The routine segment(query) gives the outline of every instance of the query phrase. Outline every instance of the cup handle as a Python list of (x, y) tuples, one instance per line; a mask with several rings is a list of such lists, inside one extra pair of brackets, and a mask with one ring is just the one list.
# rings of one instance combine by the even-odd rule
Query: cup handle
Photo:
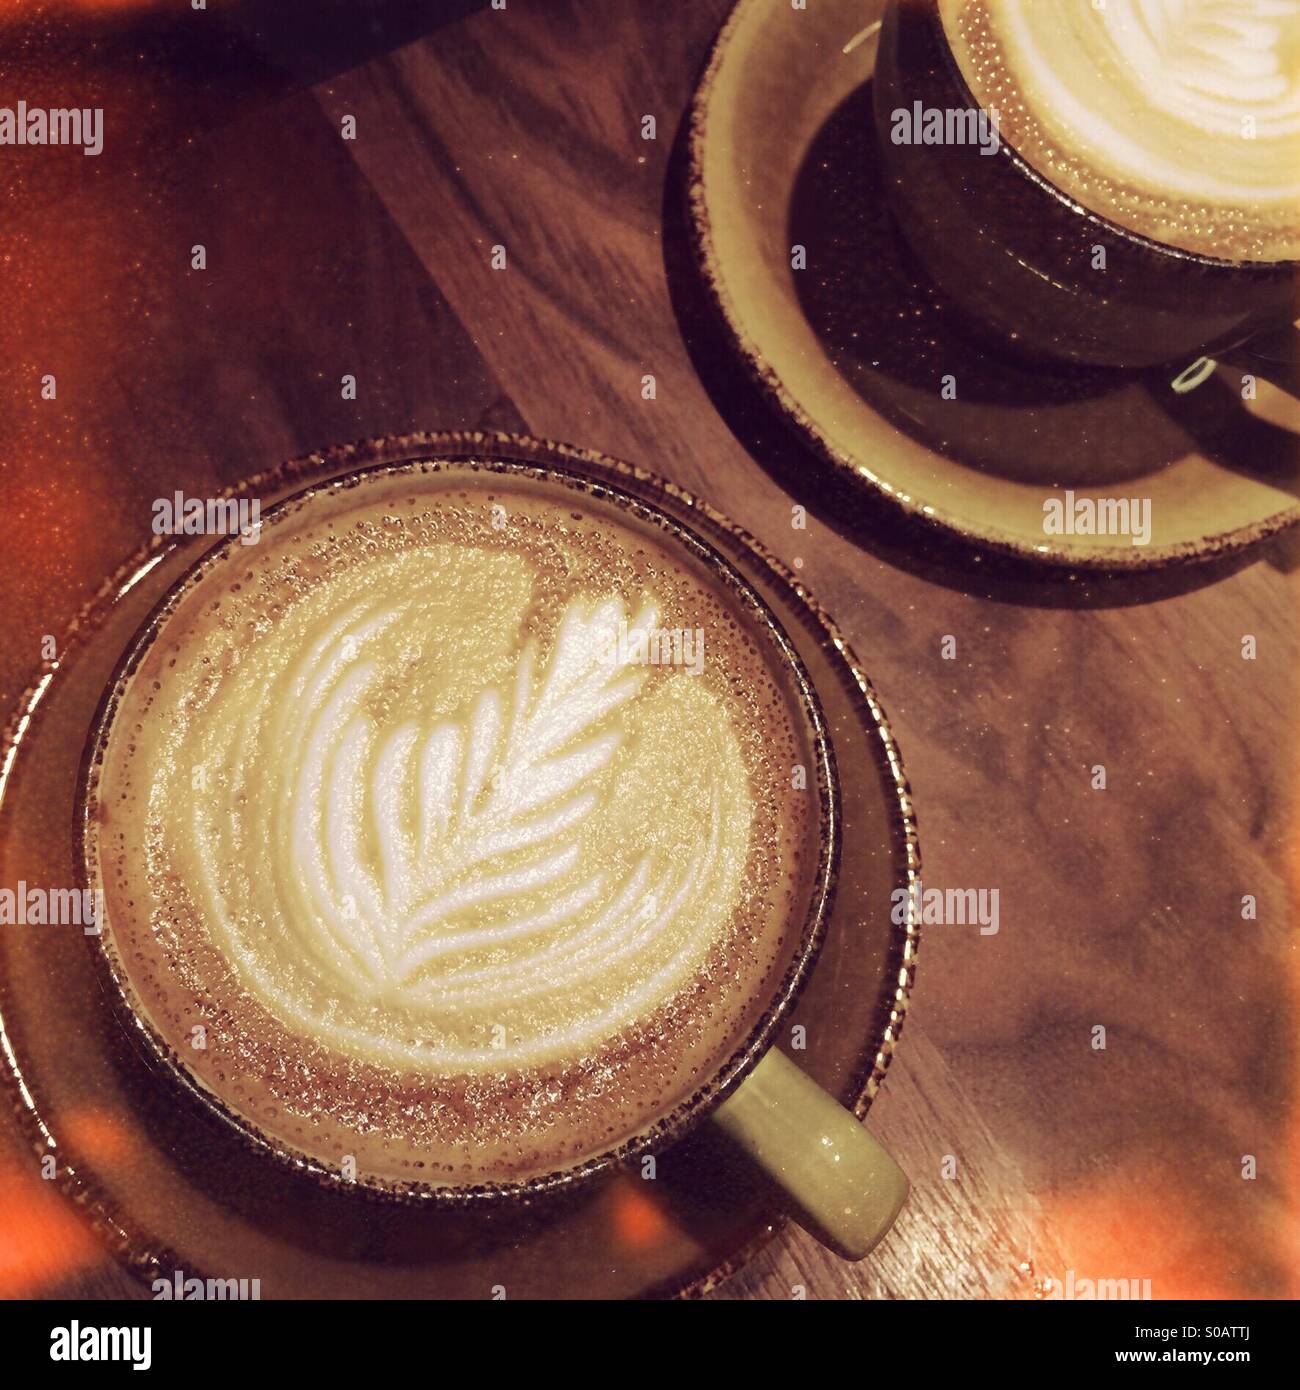
[(837, 1254), (849, 1260), (862, 1260), (888, 1232), (908, 1196), (909, 1181), (895, 1161), (855, 1118), (775, 1047), (769, 1049), (740, 1087), (714, 1110), (711, 1120), (783, 1191), (793, 1217), (808, 1231)]
[(1263, 379), (1294, 397), (1300, 397), (1300, 329), (1289, 326), (1278, 331), (1257, 335), (1238, 347), (1222, 352), (1217, 358), (1199, 357), (1169, 383), (1176, 394), (1187, 394), (1211, 375), (1219, 362)]

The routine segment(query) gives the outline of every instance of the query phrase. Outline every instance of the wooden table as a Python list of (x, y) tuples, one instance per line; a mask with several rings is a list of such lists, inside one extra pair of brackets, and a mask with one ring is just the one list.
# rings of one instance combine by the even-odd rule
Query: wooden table
[[(1293, 938), (1297, 548), (1284, 540), (1226, 570), (1077, 585), (926, 548), (875, 512), (853, 521), (821, 502), (814, 465), (754, 400), (710, 398), (682, 339), (699, 302), (674, 204), (679, 124), (727, 0), (646, 6), (624, 0), (509, 0), (508, 7), (384, 5), (373, 28), (250, 3), (176, 18), (143, 3), (84, 8), (65, 30), (0, 18), (2, 90), (106, 105), (106, 152), (0, 150), (0, 477), (6, 526), (1, 694), (9, 708), (40, 665), (42, 643), (149, 532), (151, 500), (179, 489), (200, 496), (278, 460), (329, 442), (419, 428), (496, 427), (572, 441), (643, 463), (710, 499), (801, 570), (863, 657), (894, 724), (916, 795), (927, 884), (1000, 889), (1000, 931), (936, 926), (923, 944), (912, 1016), (871, 1124), (912, 1174), (915, 1195), (887, 1245), (862, 1266), (842, 1265), (792, 1230), (722, 1289), (721, 1297), (1033, 1297), (1085, 1279), (1150, 1279), (1153, 1295), (1295, 1296), (1300, 1250), (1294, 1039), (1298, 976)], [(11, 1133), (0, 1141), (0, 1295), (143, 1293), (90, 1243), (75, 1214), (36, 1183)], [(786, 491), (755, 461), (754, 452), (806, 484)], [(233, 63), (262, 24), (262, 64)], [(790, 530), (791, 502), (810, 506), (809, 531)], [(943, 636), (956, 636), (958, 660), (941, 659)], [(57, 399), (40, 398), (44, 374), (56, 376)], [(1104, 792), (1089, 784), (1096, 763), (1109, 772)]]

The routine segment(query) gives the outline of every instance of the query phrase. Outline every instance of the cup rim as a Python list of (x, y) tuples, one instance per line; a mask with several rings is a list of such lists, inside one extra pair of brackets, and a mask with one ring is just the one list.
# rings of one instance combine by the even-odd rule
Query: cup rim
[[(443, 457), (434, 450), (396, 461), (375, 463), (312, 482), (279, 498), (260, 514), (263, 527), (305, 506), (316, 498), (402, 475), (494, 474), (560, 486), (625, 510), (662, 532), (726, 585), (779, 655), (781, 667), (805, 719), (814, 757), (820, 826), (818, 858), (797, 943), (785, 972), (753, 1027), (722, 1065), (689, 1096), (624, 1142), (573, 1164), (524, 1179), (466, 1184), (439, 1184), (422, 1179), (348, 1178), (311, 1155), (268, 1137), (193, 1074), (141, 1008), (106, 918), (87, 940), (115, 1011), (158, 1071), (258, 1155), (328, 1187), (372, 1200), (465, 1208), (571, 1190), (605, 1172), (678, 1141), (739, 1086), (773, 1043), (778, 1027), (796, 1003), (821, 948), (834, 900), (841, 851), (840, 787), (830, 735), (817, 691), (803, 662), (769, 605), (726, 557), (684, 523), (641, 497), (569, 468), (518, 458), (489, 455)], [(85, 889), (98, 878), (95, 825), (98, 774), (119, 705), (136, 670), (184, 598), (240, 542), (238, 533), (228, 535), (198, 555), (167, 588), (133, 633), (110, 674), (91, 721), (78, 768), (72, 832), (75, 869)]]
[[(1119, 239), (1133, 244), (1147, 254), (1193, 265), (1220, 273), (1233, 272), (1245, 275), (1286, 277), (1300, 271), (1300, 259), (1290, 258), (1268, 261), (1222, 258), (1165, 243), (1121, 225), (1072, 198), (1042, 173), (1008, 140), (1000, 139), (997, 155), (1009, 159), (1016, 172), (1070, 211)], [(948, 73), (968, 106), (975, 111), (982, 110), (961, 69), (948, 39), (938, 4), (925, 6), (925, 15)], [(886, 0), (887, 5), (899, 6), (904, 0)]]

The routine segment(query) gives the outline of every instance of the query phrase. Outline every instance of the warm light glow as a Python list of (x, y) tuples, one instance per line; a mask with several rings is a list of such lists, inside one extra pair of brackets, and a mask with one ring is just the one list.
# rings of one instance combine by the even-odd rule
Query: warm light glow
[(614, 1195), (613, 1218), (616, 1237), (623, 1246), (632, 1250), (642, 1250), (657, 1244), (664, 1238), (668, 1223), (660, 1206), (639, 1189), (645, 1184), (626, 1179)]
[(62, 1137), (71, 1152), (100, 1169), (110, 1164), (120, 1163), (129, 1153), (134, 1141), (130, 1131), (120, 1119), (107, 1111), (91, 1109), (84, 1109), (72, 1113), (63, 1120)]
[(0, 1169), (0, 1298), (30, 1297), (105, 1257), (83, 1217), (57, 1193), (55, 1183), (41, 1180), (35, 1171), (6, 1166)]
[[(1076, 1279), (1109, 1280), (1127, 1279), (1136, 1286), (1149, 1279), (1152, 1299), (1238, 1299), (1251, 1296), (1232, 1276), (1221, 1235), (1207, 1221), (1203, 1203), (1169, 1176), (1139, 1178), (1121, 1173), (1044, 1204), (1046, 1224)], [(1060, 1280), (1065, 1271), (1052, 1269), (1039, 1272)]]
[(162, 8), (161, 0), (0, 0), (0, 16), (15, 18), (40, 18), (69, 11), (84, 14), (94, 14), (142, 10)]

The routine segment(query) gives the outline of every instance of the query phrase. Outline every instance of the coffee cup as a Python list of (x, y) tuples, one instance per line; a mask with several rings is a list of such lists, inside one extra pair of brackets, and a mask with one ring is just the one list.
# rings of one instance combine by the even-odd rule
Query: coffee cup
[(92, 942), (119, 1012), (162, 1074), (264, 1157), (331, 1187), (364, 1189), (370, 1198), (484, 1208), (573, 1189), (615, 1166), (662, 1155), (693, 1126), (712, 1123), (776, 1183), (794, 1217), (845, 1257), (862, 1258), (887, 1232), (907, 1194), (904, 1174), (866, 1130), (773, 1045), (816, 958), (834, 897), (841, 817), (833, 753), (814, 687), (775, 616), (732, 566), (685, 526), (639, 499), (578, 475), (524, 463), (418, 461), (372, 468), (311, 487), (264, 512), (253, 544), (233, 535), (201, 557), (160, 602), (131, 643), (106, 691), (86, 749), (78, 818), (87, 888), (103, 894), (102, 932)]
[(1179, 389), (1204, 378), (1207, 360), (1254, 347), (1250, 368), (1294, 391), (1300, 208), (1295, 185), (1300, 159), (1300, 81), (1288, 68), (1300, 17), (1282, 9), (1239, 24), (1219, 6), (1149, 6), (1122, 0), (891, 0), (881, 30), (872, 97), (895, 221), (928, 276), (975, 329), (1016, 352), (1039, 359), (1125, 368), (1198, 364)]

